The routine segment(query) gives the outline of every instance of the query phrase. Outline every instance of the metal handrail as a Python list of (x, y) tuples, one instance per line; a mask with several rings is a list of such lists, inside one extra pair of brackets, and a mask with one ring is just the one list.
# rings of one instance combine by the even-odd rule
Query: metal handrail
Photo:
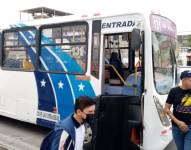
[[(135, 85), (135, 84), (131, 84), (126, 82), (128, 81), (125, 81), (118, 71), (115, 67), (116, 66), (114, 66), (110, 64), (105, 64), (106, 67), (111, 67), (114, 71), (125, 86), (130, 87), (134, 87), (134, 93), (137, 94), (138, 93), (138, 89)], [(136, 66), (137, 64), (135, 66), (135, 75), (134, 73), (135, 79), (136, 84), (138, 82), (138, 80), (137, 75), (138, 71)]]

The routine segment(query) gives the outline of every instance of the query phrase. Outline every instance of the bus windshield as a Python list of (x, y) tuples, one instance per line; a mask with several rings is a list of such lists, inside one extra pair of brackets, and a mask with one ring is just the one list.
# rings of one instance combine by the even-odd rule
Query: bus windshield
[(172, 86), (173, 86), (174, 80), (174, 62), (175, 64), (174, 57), (174, 53), (176, 46), (176, 25), (170, 20), (166, 18), (159, 15), (152, 15), (150, 16), (152, 35), (152, 40), (153, 58), (153, 62), (154, 80), (156, 89), (159, 94), (167, 94)]
[(160, 33), (153, 32), (152, 35), (152, 39), (153, 43), (152, 48), (153, 46), (153, 64), (154, 78), (156, 90), (161, 94), (165, 94), (169, 92), (170, 89), (173, 85), (173, 71), (174, 73), (173, 64), (174, 64), (173, 57), (173, 51), (175, 50), (175, 46), (176, 44), (175, 40), (168, 36)]

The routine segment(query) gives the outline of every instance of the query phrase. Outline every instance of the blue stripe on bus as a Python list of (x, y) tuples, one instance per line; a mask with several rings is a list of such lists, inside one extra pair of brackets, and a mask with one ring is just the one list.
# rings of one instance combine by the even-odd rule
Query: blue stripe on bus
[[(35, 76), (37, 84), (38, 92), (38, 96), (39, 100), (38, 109), (41, 110), (51, 112), (53, 112), (54, 108), (55, 107), (56, 107), (54, 94), (53, 91), (50, 81), (47, 75), (47, 74), (39, 72), (35, 72)], [(46, 83), (46, 87), (42, 87), (41, 84), (41, 82), (44, 80)]]
[[(58, 110), (61, 117), (61, 119), (69, 115), (73, 110), (74, 103), (71, 95), (70, 90), (68, 90), (70, 86), (69, 85), (67, 80), (65, 75), (58, 75), (50, 74), (51, 78), (53, 81), (53, 85), (56, 90), (55, 91), (58, 98)], [(48, 78), (45, 73), (43, 73), (35, 72), (35, 75), (37, 83), (39, 99), (39, 109), (51, 112), (53, 111), (53, 107), (56, 104), (50, 101), (54, 99), (51, 95), (54, 95), (52, 88), (50, 86), (51, 84)], [(45, 47), (44, 50), (47, 50), (42, 54), (41, 52), (41, 57), (44, 61), (47, 66), (49, 66), (48, 69), (51, 70), (61, 68), (61, 70), (63, 70), (60, 64), (59, 63), (55, 65), (52, 64), (52, 61), (55, 62), (57, 61)], [(46, 92), (45, 88), (41, 87), (41, 83), (40, 83), (43, 79), (47, 82), (48, 81), (46, 88), (48, 88)], [(65, 89), (58, 89), (58, 84), (61, 80), (64, 84)], [(22, 32), (28, 40), (28, 34), (30, 34), (31, 33)], [(23, 45), (27, 45), (27, 43), (26, 41), (22, 41), (23, 43)], [(49, 59), (50, 57), (52, 60), (51, 62)], [(64, 101), (63, 100), (63, 99), (68, 99)], [(24, 39), (25, 38), (21, 39), (24, 40)]]
[(38, 125), (50, 128), (54, 128), (55, 124), (56, 123), (48, 120), (37, 118), (37, 123)]
[[(70, 87), (69, 82), (72, 82), (71, 83), (75, 97), (76, 98), (82, 95), (87, 95), (92, 97), (96, 96), (95, 95), (94, 91), (89, 81), (82, 80), (78, 80), (76, 79), (76, 75), (65, 74), (43, 73), (36, 71), (35, 76), (37, 84), (38, 91), (39, 105), (39, 110), (43, 110), (47, 111), (52, 112), (52, 106), (55, 106), (55, 101), (53, 89), (54, 86), (56, 96), (57, 98), (58, 109), (60, 116), (61, 119), (65, 118), (68, 115), (73, 111), (74, 107), (74, 102), (71, 91), (72, 90)], [(69, 63), (73, 65), (72, 69), (71, 66), (67, 64), (65, 64), (66, 69), (70, 72), (76, 71), (83, 71), (82, 67), (78, 64), (77, 63), (73, 58), (62, 50), (61, 47), (58, 46), (55, 48), (48, 49), (55, 53), (58, 58), (63, 62), (71, 62)], [(48, 68), (48, 69), (52, 71), (62, 69), (61, 71), (64, 71), (59, 61), (44, 47), (45, 48), (41, 48), (47, 53), (41, 53), (41, 59), (45, 61)], [(29, 54), (32, 60), (33, 64), (35, 64), (35, 54), (32, 53), (32, 50), (29, 50)], [(28, 39), (28, 37), (32, 36), (30, 32), (29, 31), (25, 32), (21, 32), (24, 33), (26, 39), (31, 42), (33, 42)], [(46, 86), (48, 86), (43, 89), (41, 86), (41, 82), (43, 79), (47, 82)], [(61, 80), (64, 83), (63, 88), (58, 88), (58, 84)], [(53, 69), (53, 66), (52, 61), (48, 61), (48, 56), (51, 60), (55, 60), (53, 62), (58, 62), (56, 66), (55, 64)], [(37, 124), (41, 124), (42, 123), (42, 119), (37, 119)], [(52, 86), (50, 80), (49, 82), (48, 74), (51, 79), (53, 84)], [(43, 38), (43, 40), (50, 40), (47, 38)], [(46, 105), (48, 101), (51, 105)], [(80, 89), (80, 85), (84, 90)], [(47, 68), (44, 66), (42, 66), (42, 68)], [(66, 76), (68, 76), (68, 80), (67, 78)], [(23, 40), (25, 40), (24, 37)]]
[[(61, 116), (61, 118), (65, 117), (70, 114), (73, 110), (74, 103), (73, 100), (71, 89), (65, 74), (50, 74), (55, 90), (57, 97), (58, 109), (59, 113)], [(59, 63), (55, 65), (51, 62), (55, 62), (57, 61), (55, 57), (45, 48), (43, 48), (44, 53), (41, 53), (41, 56), (49, 68), (49, 70), (57, 70), (58, 68), (62, 68), (60, 64), (61, 63)], [(59, 88), (61, 89), (58, 88), (58, 83), (61, 81), (63, 84), (64, 82), (63, 89)]]
[[(50, 81), (47, 74), (42, 73), (38, 72), (35, 72), (35, 77), (37, 85), (38, 91), (38, 98), (39, 100), (38, 109), (46, 111), (52, 112), (54, 107), (56, 106), (55, 101), (54, 95), (52, 87), (50, 83)], [(29, 57), (30, 57), (33, 64), (34, 66), (36, 62), (36, 55), (34, 51), (32, 51), (36, 48), (31, 48), (27, 47), (28, 44), (23, 37), (22, 35), (20, 39), (20, 41), (25, 47), (27, 50)], [(41, 87), (41, 81), (43, 81), (44, 79), (47, 83), (46, 84), (46, 89), (43, 87)], [(22, 32), (25, 37), (27, 40), (28, 42), (28, 37), (26, 32)]]
[[(77, 71), (79, 73), (83, 73), (84, 71), (84, 69), (77, 63), (75, 59), (73, 59), (70, 55), (63, 51), (65, 50), (63, 49), (59, 46), (49, 46), (51, 47), (50, 49), (56, 54), (57, 54), (64, 64), (67, 69), (67, 70), (63, 70), (65, 71), (72, 73)], [(44, 44), (45, 43), (53, 43), (51, 39), (50, 41), (50, 39), (43, 36), (42, 40)], [(64, 71), (62, 70), (60, 70), (60, 71)]]

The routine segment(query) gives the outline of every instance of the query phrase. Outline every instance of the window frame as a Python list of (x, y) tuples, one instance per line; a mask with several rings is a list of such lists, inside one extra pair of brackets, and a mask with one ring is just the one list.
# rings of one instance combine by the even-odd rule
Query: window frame
[(29, 30), (35, 30), (36, 32), (34, 40), (35, 40), (35, 44), (27, 45), (27, 48), (32, 47), (34, 47), (36, 50), (36, 55), (38, 51), (37, 47), (38, 49), (37, 43), (38, 45), (38, 39), (37, 41), (38, 33), (38, 29), (34, 26), (26, 26), (24, 27), (17, 27), (3, 30), (1, 34), (2, 34), (1, 37), (1, 59), (0, 61), (2, 70), (12, 71), (29, 72), (34, 72), (36, 70), (37, 60), (37, 55), (34, 57), (36, 57), (35, 60), (35, 64), (33, 65), (33, 69), (29, 70), (27, 70), (22, 68), (18, 68), (4, 67), (3, 64), (5, 53), (5, 48), (13, 48), (15, 47), (20, 48), (24, 47), (25, 49), (25, 46), (24, 45), (20, 45), (19, 42), (19, 35), (18, 38), (18, 42), (17, 46), (6, 46), (4, 45), (5, 41), (5, 34), (7, 33), (14, 32), (18, 32), (16, 33)]
[[(101, 78), (100, 77), (100, 59), (101, 43), (101, 20), (93, 20), (92, 23), (92, 41), (91, 45), (92, 43), (91, 48), (91, 64), (90, 71), (91, 75), (95, 77), (97, 79)], [(93, 63), (94, 49), (98, 49), (99, 53), (98, 54), (98, 75), (96, 76), (93, 72)], [(95, 38), (93, 37), (97, 34), (98, 34), (99, 42), (98, 40), (99, 44), (98, 47), (94, 47), (95, 42)]]
[[(118, 55), (119, 53), (119, 57), (123, 65), (123, 69), (130, 69), (131, 68), (130, 72), (133, 68), (130, 67), (133, 66), (134, 68), (134, 63), (132, 64), (130, 63), (132, 58), (131, 54), (132, 55), (130, 52), (131, 52), (130, 49), (130, 40), (129, 33), (131, 32), (121, 32), (119, 33), (105, 34), (106, 37), (107, 35), (107, 41), (109, 36), (114, 36), (119, 35), (117, 36), (122, 35), (122, 37), (124, 33), (127, 33), (128, 35), (128, 46), (126, 47), (119, 47), (118, 45), (117, 50)], [(126, 49), (128, 50), (128, 66), (126, 67), (124, 67), (124, 65), (122, 61), (121, 52), (121, 50), (123, 50)], [(110, 53), (111, 51), (111, 49), (115, 49), (117, 48), (109, 47), (109, 45), (107, 42), (107, 47), (105, 47), (105, 49), (109, 49)], [(105, 38), (104, 40), (104, 47), (105, 45)], [(119, 39), (118, 40), (119, 42)]]
[[(43, 25), (39, 27), (39, 34), (38, 43), (37, 60), (37, 68), (40, 72), (49, 73), (63, 74), (80, 75), (85, 75), (87, 71), (88, 55), (88, 47), (89, 31), (89, 27), (88, 22), (84, 21), (74, 21), (76, 22), (71, 22), (61, 23), (51, 24)], [(61, 46), (63, 45), (83, 45), (87, 47), (86, 60), (85, 68), (83, 73), (76, 72), (72, 72), (49, 70), (44, 70), (40, 68), (40, 59), (39, 59), (41, 55), (40, 56), (41, 47), (50, 46)], [(62, 43), (62, 29), (63, 27), (72, 26), (77, 26), (80, 25), (85, 25), (86, 27), (86, 34), (85, 32), (86, 41), (84, 42), (78, 43), (80, 42), (70, 43)], [(43, 30), (46, 29), (50, 29), (53, 28), (61, 28), (61, 41), (60, 43), (50, 44), (41, 44)]]

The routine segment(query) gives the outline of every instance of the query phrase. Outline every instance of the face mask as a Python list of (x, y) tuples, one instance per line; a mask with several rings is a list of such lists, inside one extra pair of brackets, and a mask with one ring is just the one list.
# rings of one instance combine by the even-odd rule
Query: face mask
[(89, 125), (93, 124), (94, 120), (94, 114), (87, 114), (86, 117), (86, 121)]
[(83, 119), (84, 124), (85, 123), (87, 123), (92, 127), (93, 127), (94, 121), (94, 114), (86, 114), (86, 119)]

